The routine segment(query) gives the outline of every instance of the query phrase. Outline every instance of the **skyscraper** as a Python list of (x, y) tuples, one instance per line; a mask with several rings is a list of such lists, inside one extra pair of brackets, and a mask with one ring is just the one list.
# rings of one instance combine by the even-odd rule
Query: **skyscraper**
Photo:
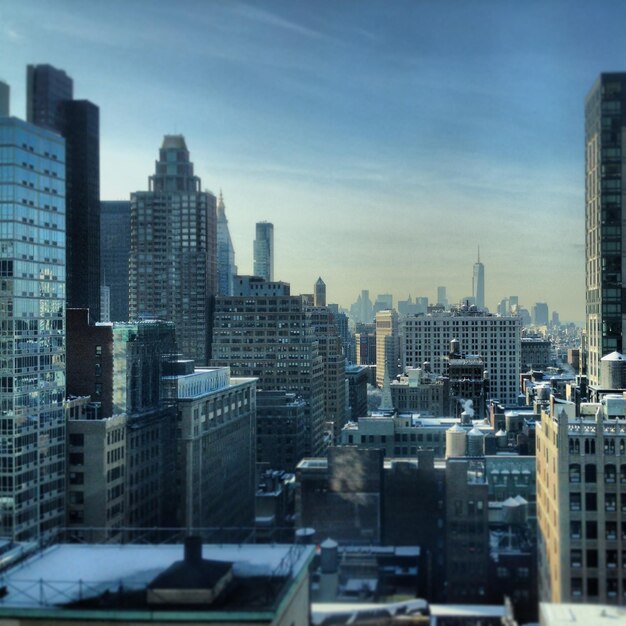
[(326, 286), (324, 282), (320, 276), (314, 286), (314, 305), (317, 307), (326, 307)]
[(256, 224), (256, 237), (254, 243), (254, 275), (262, 277), (267, 281), (273, 281), (274, 267), (274, 234), (273, 224), (268, 222), (260, 222)]
[(99, 108), (87, 100), (73, 100), (73, 81), (65, 72), (48, 65), (29, 65), (27, 69), (27, 121), (43, 128), (55, 131), (66, 139), (66, 295), (68, 307), (88, 307), (93, 320), (99, 320), (100, 302), (100, 214), (99, 163)]
[(377, 312), (375, 317), (376, 331), (376, 382), (379, 387), (383, 386), (384, 377), (386, 371), (390, 380), (394, 380), (399, 371), (399, 324), (397, 312), (393, 309), (387, 309), (382, 311)]
[(237, 273), (237, 267), (235, 264), (235, 253), (228, 226), (228, 221), (225, 215), (225, 207), (221, 191), (217, 205), (217, 270), (218, 274), (217, 285), (217, 289), (218, 295), (233, 295), (233, 281), (234, 277)]
[(480, 261), (480, 252), (478, 248), (478, 257), (476, 262), (473, 267), (472, 294), (474, 299), (474, 303), (478, 308), (483, 309), (485, 308), (485, 295), (484, 272), (484, 266)]
[(101, 225), (100, 234), (101, 248), (102, 284), (110, 288), (110, 321), (119, 322), (129, 320), (129, 309), (128, 302), (129, 280), (130, 228), (130, 201), (101, 201)]
[(152, 318), (174, 321), (178, 348), (185, 355), (195, 359), (197, 365), (206, 365), (209, 353), (209, 315), (210, 299), (215, 293), (217, 275), (216, 214), (216, 198), (211, 193), (201, 190), (201, 179), (195, 175), (183, 135), (165, 135), (154, 175), (149, 178), (149, 190), (131, 193), (131, 239), (129, 269), (129, 313), (132, 320)]
[(624, 352), (623, 334), (626, 323), (626, 305), (622, 295), (624, 263), (626, 251), (622, 244), (622, 225), (624, 217), (624, 202), (622, 194), (622, 166), (626, 144), (626, 73), (602, 73), (592, 87), (586, 99), (585, 109), (586, 181), (586, 292), (587, 373), (591, 384), (599, 383), (600, 360), (603, 356), (614, 351)]
[(10, 117), (0, 117), (0, 227), (2, 234), (0, 242), (0, 435), (0, 536), (14, 541), (48, 540), (65, 522), (65, 425), (63, 405), (65, 386), (65, 141), (57, 134)]

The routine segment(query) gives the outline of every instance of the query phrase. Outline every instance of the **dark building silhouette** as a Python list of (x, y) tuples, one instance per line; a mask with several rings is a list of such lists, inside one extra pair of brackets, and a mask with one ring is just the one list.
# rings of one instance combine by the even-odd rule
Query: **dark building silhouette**
[(111, 322), (120, 321), (127, 321), (129, 317), (128, 295), (129, 281), (128, 275), (130, 247), (130, 201), (101, 201), (100, 237), (101, 255), (102, 285), (108, 286), (110, 290), (110, 318)]
[(100, 320), (100, 221), (99, 156), (99, 108), (87, 100), (73, 100), (73, 80), (63, 71), (46, 64), (27, 66), (27, 120), (35, 125), (58, 132), (66, 139), (66, 300), (69, 308), (89, 308), (92, 321)]

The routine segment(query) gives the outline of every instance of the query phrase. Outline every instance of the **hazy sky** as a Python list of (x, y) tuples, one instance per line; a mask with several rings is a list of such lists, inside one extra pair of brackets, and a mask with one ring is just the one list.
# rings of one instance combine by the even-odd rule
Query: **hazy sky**
[(204, 1), (62, 1), (0, 0), (0, 78), (12, 84), (12, 114), (25, 118), (25, 76), (27, 63), (51, 63), (74, 78), (75, 96), (99, 104), (101, 117), (101, 198), (126, 199), (132, 191), (145, 189), (164, 134), (183, 133), (204, 188), (223, 192), (240, 273), (251, 273), (255, 221), (267, 220), (275, 223), (275, 278), (292, 283), (292, 293), (311, 292), (319, 274), (326, 281), (329, 301), (349, 305), (363, 288), (404, 299), (409, 295), (436, 298), (436, 285), (446, 285), (451, 301), (470, 294), (472, 269), (478, 244), (485, 267), (487, 304), (492, 308), (505, 296), (516, 293), (525, 306), (544, 300), (565, 319), (584, 319), (584, 98), (599, 72), (626, 70), (625, 1), (416, 0), (407, 2), (329, 0), (273, 2)]

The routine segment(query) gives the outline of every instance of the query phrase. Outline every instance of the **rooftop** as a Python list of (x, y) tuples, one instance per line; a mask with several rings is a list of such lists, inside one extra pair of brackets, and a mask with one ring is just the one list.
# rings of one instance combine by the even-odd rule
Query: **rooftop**
[[(11, 609), (51, 609), (60, 610), (70, 604), (79, 602), (83, 604), (109, 594), (118, 594), (121, 589), (130, 593), (145, 590), (156, 577), (183, 557), (183, 545), (95, 544), (57, 544), (38, 553), (3, 573), (3, 583), (6, 587), (6, 594), (0, 600), (0, 616), (11, 614)], [(254, 593), (254, 584), (246, 584), (246, 580), (254, 581), (269, 579), (275, 581), (284, 580), (292, 574), (296, 576), (306, 567), (313, 556), (313, 546), (295, 545), (220, 544), (202, 546), (202, 558), (216, 562), (233, 563), (233, 575), (240, 580), (243, 597), (258, 610), (271, 610), (286, 586), (282, 583), (277, 597), (259, 599)], [(240, 595), (228, 604), (228, 599), (219, 607), (219, 611), (233, 611), (244, 612), (251, 609)]]

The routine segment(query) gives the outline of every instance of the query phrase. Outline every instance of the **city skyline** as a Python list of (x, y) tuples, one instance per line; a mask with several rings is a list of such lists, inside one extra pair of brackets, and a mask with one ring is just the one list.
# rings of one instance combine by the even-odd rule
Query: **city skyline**
[[(584, 320), (584, 98), (600, 71), (615, 71), (626, 50), (620, 31), (626, 8), (615, 1), (592, 7), (581, 2), (518, 3), (401, 3), (391, 12), (381, 2), (296, 4), (290, 3), (184, 3), (180, 5), (111, 2), (104, 7), (69, 2), (0, 3), (0, 78), (11, 85), (11, 114), (25, 119), (26, 65), (45, 62), (64, 70), (75, 80), (76, 98), (98, 102), (101, 114), (101, 198), (127, 200), (133, 190), (145, 188), (156, 146), (164, 134), (183, 133), (205, 187), (228, 197), (229, 224), (241, 274), (251, 273), (255, 222), (266, 220), (276, 225), (275, 279), (292, 283), (292, 293), (308, 292), (317, 276), (325, 277), (329, 301), (348, 306), (364, 288), (372, 294), (390, 292), (396, 299), (426, 295), (434, 302), (437, 285), (446, 285), (451, 303), (471, 293), (472, 266), (478, 242), (487, 274), (485, 303), (494, 312), (498, 301), (515, 292), (526, 307), (543, 300), (565, 320)], [(588, 29), (590, 20), (603, 25), (602, 29)]]

